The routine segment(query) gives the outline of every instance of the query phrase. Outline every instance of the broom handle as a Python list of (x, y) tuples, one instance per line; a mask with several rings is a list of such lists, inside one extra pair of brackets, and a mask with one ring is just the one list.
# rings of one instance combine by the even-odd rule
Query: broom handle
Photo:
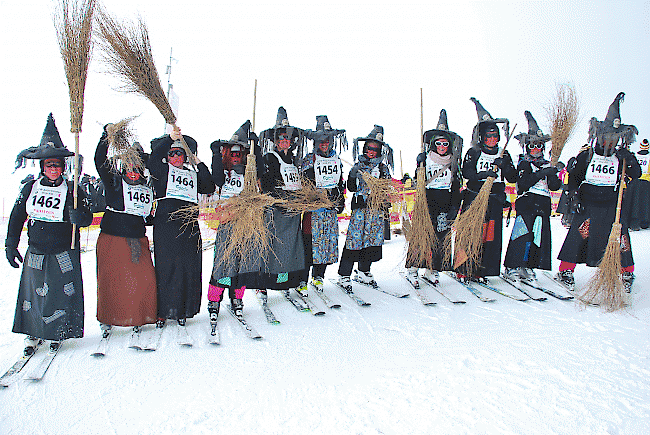
[[(74, 177), (73, 200), (73, 208), (77, 210), (78, 200), (78, 191), (79, 169), (79, 134), (78, 130), (75, 134), (75, 148), (74, 171)], [(71, 250), (75, 250), (76, 240), (76, 224), (72, 224), (72, 233)]]
[[(193, 165), (196, 170), (196, 166), (201, 162), (197, 155), (191, 152), (182, 134), (181, 133), (180, 140), (183, 149), (188, 157), (189, 163)], [(180, 130), (176, 124), (176, 123), (172, 124), (172, 125), (175, 131), (180, 131)]]
[(619, 184), (619, 190), (617, 202), (617, 207), (616, 211), (615, 224), (616, 224), (620, 223), (620, 217), (622, 205), (623, 189), (623, 184), (625, 176), (626, 168), (626, 162), (624, 158), (622, 162), (623, 163), (622, 168), (621, 180)]
[[(253, 134), (255, 130), (255, 124), (256, 108), (256, 104), (257, 84), (257, 79), (255, 79), (254, 90), (254, 101), (253, 108), (252, 125), (251, 127)], [(255, 140), (251, 141), (251, 152), (254, 156), (254, 141)]]
[(420, 104), (420, 130), (421, 148), (421, 152), (425, 151), (424, 147), (423, 128), (423, 90), (424, 89), (420, 88), (421, 99)]

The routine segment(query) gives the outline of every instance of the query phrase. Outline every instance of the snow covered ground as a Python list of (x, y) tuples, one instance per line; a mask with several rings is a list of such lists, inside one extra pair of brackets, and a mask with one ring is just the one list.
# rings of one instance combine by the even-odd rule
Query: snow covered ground
[[(444, 287), (468, 303), (454, 306), (433, 290), (427, 290), (438, 305), (425, 308), (414, 295), (401, 300), (368, 288), (354, 287), (358, 294), (373, 305), (361, 308), (328, 281), (325, 292), (343, 306), (320, 317), (297, 311), (277, 293), (270, 294), (270, 305), (282, 325), (269, 325), (252, 293), (245, 296), (245, 315), (264, 337), (260, 342), (247, 339), (233, 319), (224, 312), (220, 315), (221, 346), (206, 345), (208, 318), (206, 308), (187, 324), (196, 344), (192, 349), (176, 346), (172, 329), (166, 331), (159, 351), (147, 353), (127, 349), (128, 330), (123, 328), (114, 333), (108, 355), (101, 361), (90, 356), (101, 335), (95, 316), (96, 302), (95, 253), (82, 254), (86, 302), (86, 338), (66, 342), (42, 383), (34, 384), (22, 379), (0, 393), (0, 434), (303, 434), (650, 434), (650, 272), (650, 230), (631, 233), (637, 269), (633, 302), (628, 311), (610, 314), (551, 298), (544, 302), (518, 302), (492, 293), (496, 303), (483, 303), (447, 277), (443, 277)], [(22, 336), (10, 333), (20, 272), (0, 260), (0, 371), (6, 370), (23, 350)], [(384, 247), (384, 260), (372, 266), (378, 283), (387, 288), (403, 288), (404, 237), (395, 235)], [(553, 219), (554, 252), (558, 251), (567, 231)], [(579, 265), (575, 275), (582, 286), (594, 270)], [(211, 270), (212, 254), (204, 252), (204, 282)], [(336, 267), (329, 268), (328, 277), (336, 276)], [(512, 228), (505, 228), (504, 245)], [(497, 286), (512, 292), (503, 282)], [(25, 372), (39, 360), (36, 356)]]

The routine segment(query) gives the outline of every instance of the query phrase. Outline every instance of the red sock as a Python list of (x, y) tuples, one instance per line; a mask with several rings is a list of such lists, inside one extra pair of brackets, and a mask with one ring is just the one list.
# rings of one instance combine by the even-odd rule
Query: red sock
[(569, 270), (573, 272), (575, 270), (576, 264), (577, 263), (572, 263), (564, 261), (561, 261), (559, 268), (559, 271), (562, 271)]
[(622, 268), (623, 273), (624, 272), (628, 272), (633, 273), (634, 271), (634, 265), (632, 265)]

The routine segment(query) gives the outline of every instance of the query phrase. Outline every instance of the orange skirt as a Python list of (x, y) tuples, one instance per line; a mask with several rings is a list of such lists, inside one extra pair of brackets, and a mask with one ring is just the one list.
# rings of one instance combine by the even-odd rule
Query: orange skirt
[(155, 271), (152, 260), (147, 237), (143, 237), (137, 240), (140, 250), (137, 262), (133, 262), (131, 249), (125, 237), (113, 236), (101, 232), (98, 238), (96, 251), (97, 259), (97, 319), (102, 323), (115, 326), (140, 326), (146, 324), (155, 323), (157, 315), (157, 292)]

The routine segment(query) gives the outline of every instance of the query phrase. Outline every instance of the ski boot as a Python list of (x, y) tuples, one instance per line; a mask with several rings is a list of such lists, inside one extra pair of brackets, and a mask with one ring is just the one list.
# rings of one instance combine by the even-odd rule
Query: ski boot
[(166, 319), (158, 318), (156, 322), (156, 328), (163, 328), (165, 324), (165, 320)]
[(419, 284), (419, 280), (418, 269), (415, 267), (412, 267), (408, 268), (407, 273), (405, 276), (406, 278), (414, 288), (419, 289), (420, 285)]
[(216, 331), (218, 316), (219, 315), (220, 301), (208, 301), (208, 309), (210, 321), (211, 331), (211, 335), (215, 335)]
[(307, 283), (303, 281), (301, 281), (298, 287), (295, 289), (297, 293), (301, 295), (303, 298), (307, 298), (308, 296), (308, 290)]
[(634, 281), (635, 280), (635, 276), (633, 272), (624, 271), (622, 275), (622, 279), (625, 289), (627, 293), (631, 293), (631, 289)]
[(31, 336), (27, 336), (24, 341), (25, 346), (24, 348), (24, 352), (23, 352), (25, 356), (29, 356), (33, 354), (35, 352), (36, 348), (36, 347), (43, 341), (38, 338)]
[(562, 270), (564, 271), (559, 271), (556, 276), (556, 279), (562, 283), (567, 287), (573, 289), (575, 286), (575, 281), (574, 277), (573, 272), (572, 270)]
[(324, 287), (323, 281), (323, 277), (312, 277), (312, 281), (311, 283), (314, 287), (316, 291), (321, 292), (323, 291), (323, 285)]
[(351, 293), (352, 291), (351, 281), (350, 276), (339, 276), (337, 283), (337, 284), (343, 288), (344, 288), (347, 293)]
[(520, 274), (522, 279), (531, 282), (535, 281), (537, 279), (536, 274), (534, 270), (530, 268), (521, 268)]
[(110, 335), (112, 327), (112, 325), (111, 325), (100, 323), (100, 328), (102, 332), (102, 338), (106, 338)]
[(184, 327), (186, 324), (186, 319), (184, 318), (181, 318), (177, 319), (177, 322), (179, 326)]
[(240, 318), (243, 316), (243, 303), (242, 299), (232, 298), (231, 299), (231, 304), (232, 310), (235, 315)]
[(518, 281), (523, 278), (522, 277), (522, 272), (521, 268), (512, 268), (506, 267), (504, 271), (504, 276), (508, 279), (512, 281)]
[(50, 352), (57, 352), (61, 344), (61, 341), (52, 341), (50, 344), (49, 348)]
[(423, 277), (427, 279), (435, 285), (439, 284), (439, 272), (436, 270), (425, 269), (425, 271), (423, 275)]
[(472, 281), (481, 284), (489, 285), (489, 281), (487, 277), (475, 275), (475, 276), (472, 277)]
[(374, 279), (373, 275), (369, 271), (367, 272), (356, 270), (356, 279), (362, 283), (373, 287), (377, 287), (378, 285)]

